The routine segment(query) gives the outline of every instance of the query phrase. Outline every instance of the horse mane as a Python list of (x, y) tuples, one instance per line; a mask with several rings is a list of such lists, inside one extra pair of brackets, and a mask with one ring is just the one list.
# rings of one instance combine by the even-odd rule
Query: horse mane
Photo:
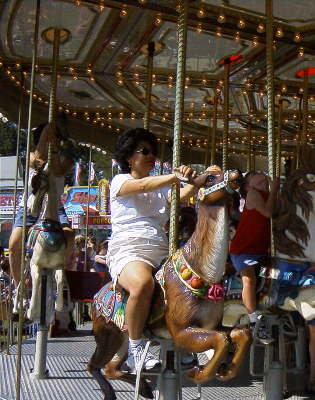
[(186, 258), (188, 262), (195, 266), (202, 266), (206, 259), (209, 254), (209, 249), (213, 248), (217, 226), (216, 222), (218, 209), (223, 206), (211, 206), (203, 204), (200, 201), (199, 205), (198, 216), (195, 230), (191, 237), (184, 247), (185, 258)]
[[(313, 164), (314, 156), (314, 149), (309, 146), (302, 146), (300, 153), (301, 166), (290, 175), (286, 180), (281, 190), (278, 202), (275, 208), (273, 223), (275, 247), (278, 252), (285, 254), (291, 257), (304, 257), (304, 245), (307, 245), (310, 236), (308, 227), (304, 220), (297, 215), (297, 205), (301, 208), (303, 215), (307, 221), (313, 209), (313, 204), (311, 195), (307, 191), (304, 185), (298, 182), (302, 179), (305, 181), (306, 174), (314, 170)], [(299, 243), (291, 239), (287, 236), (287, 232), (291, 234)]]

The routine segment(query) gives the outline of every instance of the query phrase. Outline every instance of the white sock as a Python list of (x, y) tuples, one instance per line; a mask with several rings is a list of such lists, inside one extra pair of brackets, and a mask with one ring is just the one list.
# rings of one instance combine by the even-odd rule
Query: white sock
[(141, 345), (142, 339), (143, 338), (137, 339), (133, 339), (129, 338), (129, 346), (131, 351), (133, 351), (140, 343)]
[(256, 311), (255, 311), (251, 313), (248, 313), (248, 318), (249, 316), (250, 323), (256, 323), (258, 318), (258, 315)]

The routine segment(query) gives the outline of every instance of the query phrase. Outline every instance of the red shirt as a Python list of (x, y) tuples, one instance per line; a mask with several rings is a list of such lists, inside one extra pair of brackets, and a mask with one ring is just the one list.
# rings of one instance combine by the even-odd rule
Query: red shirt
[[(230, 244), (230, 254), (266, 254), (269, 252), (270, 240), (270, 219), (264, 216), (255, 209), (247, 209), (246, 204), (241, 215), (236, 232)], [(269, 193), (261, 191), (259, 191), (265, 201), (268, 199)]]

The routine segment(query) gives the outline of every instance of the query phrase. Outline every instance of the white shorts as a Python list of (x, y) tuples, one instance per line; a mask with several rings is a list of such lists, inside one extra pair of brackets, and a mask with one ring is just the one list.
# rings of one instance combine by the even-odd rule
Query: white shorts
[(167, 243), (150, 239), (140, 238), (129, 238), (129, 240), (121, 240), (109, 241), (109, 246), (107, 255), (107, 259), (109, 270), (112, 280), (116, 283), (119, 276), (126, 265), (131, 262), (138, 261), (142, 261), (150, 265), (155, 269), (158, 268), (163, 260), (168, 257), (168, 248)]

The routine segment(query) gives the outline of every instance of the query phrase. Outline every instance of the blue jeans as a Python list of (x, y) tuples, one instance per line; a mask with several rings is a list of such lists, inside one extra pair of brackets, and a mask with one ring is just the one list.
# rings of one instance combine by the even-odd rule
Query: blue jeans
[[(58, 213), (59, 221), (62, 226), (69, 226), (70, 228), (70, 223), (67, 217), (64, 207), (63, 206), (58, 209)], [(15, 222), (13, 228), (13, 229), (17, 227), (22, 227), (23, 225), (23, 211), (24, 211), (23, 207), (19, 207), (16, 214)], [(30, 214), (28, 213), (26, 217), (26, 226), (28, 227), (33, 226), (37, 222), (38, 218), (34, 217)]]

